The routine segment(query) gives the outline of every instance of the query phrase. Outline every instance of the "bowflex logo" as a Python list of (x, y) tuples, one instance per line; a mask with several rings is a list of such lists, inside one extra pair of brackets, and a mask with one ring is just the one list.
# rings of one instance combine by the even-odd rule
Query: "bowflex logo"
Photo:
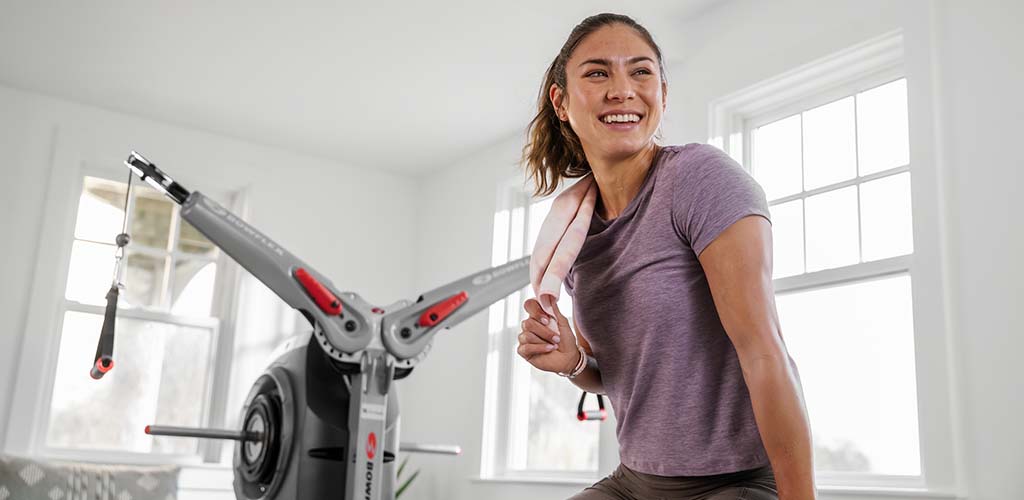
[(377, 445), (377, 441), (375, 433), (371, 432), (369, 435), (367, 440), (366, 451), (368, 459), (372, 460), (375, 456)]
[(364, 499), (369, 500), (372, 498), (373, 484), (373, 459), (376, 453), (377, 443), (376, 433), (370, 432), (367, 439), (366, 446), (366, 452), (368, 459), (365, 478), (366, 479), (364, 493)]
[(497, 278), (501, 277), (519, 269), (529, 265), (529, 259), (521, 259), (520, 261), (511, 263), (498, 268), (492, 271), (486, 271), (476, 276), (472, 280), (472, 284), (479, 286), (486, 284)]

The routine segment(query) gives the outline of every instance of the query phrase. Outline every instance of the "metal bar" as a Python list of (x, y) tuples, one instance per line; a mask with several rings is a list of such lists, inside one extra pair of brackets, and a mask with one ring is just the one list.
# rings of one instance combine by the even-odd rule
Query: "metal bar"
[(462, 451), (461, 447), (456, 445), (425, 444), (402, 442), (404, 443), (400, 443), (399, 450), (403, 452), (427, 453), (453, 455), (461, 455)]
[(189, 437), (211, 439), (223, 439), (239, 441), (258, 441), (263, 438), (263, 434), (258, 432), (246, 432), (233, 430), (166, 426), (151, 425), (146, 427), (146, 434), (153, 435), (183, 437)]

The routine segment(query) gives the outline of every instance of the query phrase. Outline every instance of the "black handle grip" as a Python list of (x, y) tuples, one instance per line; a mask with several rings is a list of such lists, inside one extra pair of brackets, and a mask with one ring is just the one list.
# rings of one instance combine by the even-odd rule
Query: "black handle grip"
[(113, 357), (114, 337), (115, 328), (116, 312), (119, 294), (119, 290), (115, 282), (106, 295), (107, 304), (105, 310), (104, 318), (93, 364), (90, 374), (92, 378), (97, 380), (101, 378), (114, 367)]
[(604, 404), (603, 396), (599, 394), (594, 394), (597, 398), (599, 409), (597, 410), (584, 410), (583, 407), (587, 393), (585, 390), (581, 395), (578, 405), (577, 419), (581, 421), (598, 420), (603, 421), (607, 419), (607, 413)]

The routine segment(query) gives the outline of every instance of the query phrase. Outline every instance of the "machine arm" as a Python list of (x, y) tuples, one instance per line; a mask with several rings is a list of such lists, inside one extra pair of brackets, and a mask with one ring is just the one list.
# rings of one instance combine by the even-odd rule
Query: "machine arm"
[(386, 314), (383, 319), (383, 342), (388, 351), (400, 360), (415, 358), (423, 353), (435, 334), (442, 329), (454, 326), (495, 302), (524, 287), (529, 283), (529, 255), (518, 260), (482, 271), (441, 286), (422, 295), (416, 303)]
[(268, 287), (290, 306), (303, 312), (315, 328), (320, 328), (334, 348), (345, 353), (354, 353), (366, 348), (374, 334), (372, 325), (362, 313), (335, 290), (330, 281), (262, 233), (211, 199), (196, 191), (190, 193), (138, 153), (133, 152), (124, 163), (144, 180), (181, 205), (181, 217), (190, 223), (208, 239)]

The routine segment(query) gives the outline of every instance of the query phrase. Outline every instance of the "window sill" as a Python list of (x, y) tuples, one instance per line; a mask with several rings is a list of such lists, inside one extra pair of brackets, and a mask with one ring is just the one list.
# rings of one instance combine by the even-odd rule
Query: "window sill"
[(178, 483), (179, 490), (194, 491), (233, 491), (234, 472), (231, 466), (220, 464), (196, 464), (194, 465), (182, 465)]
[(840, 486), (819, 486), (818, 491), (822, 496), (847, 499), (852, 498), (862, 498), (875, 500), (888, 498), (901, 499), (910, 498), (932, 500), (952, 500), (965, 499), (952, 492), (939, 490), (930, 490), (923, 488), (872, 487)]

